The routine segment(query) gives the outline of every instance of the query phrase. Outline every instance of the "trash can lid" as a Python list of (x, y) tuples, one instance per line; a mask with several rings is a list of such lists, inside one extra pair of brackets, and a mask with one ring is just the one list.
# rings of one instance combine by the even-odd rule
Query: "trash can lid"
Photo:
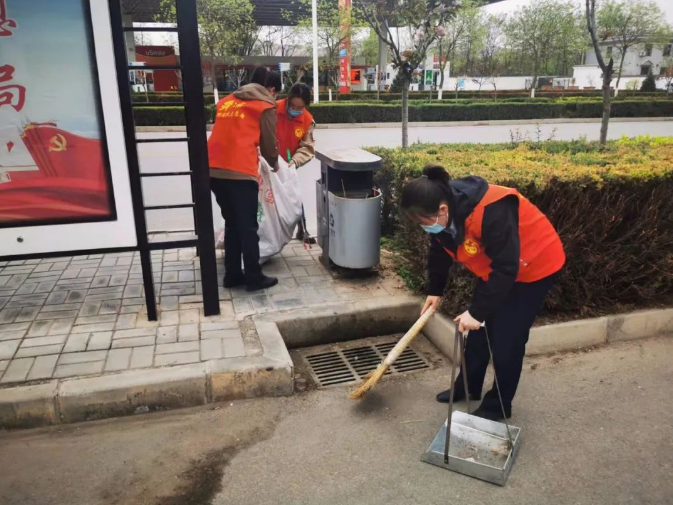
[(349, 149), (332, 149), (323, 151), (319, 150), (316, 151), (316, 157), (330, 167), (336, 170), (347, 171), (374, 171), (379, 169), (381, 165), (381, 157), (360, 148), (351, 148)]

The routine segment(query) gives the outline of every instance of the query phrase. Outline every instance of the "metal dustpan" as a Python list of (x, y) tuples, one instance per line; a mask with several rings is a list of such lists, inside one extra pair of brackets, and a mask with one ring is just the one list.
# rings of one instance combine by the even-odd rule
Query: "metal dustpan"
[[(421, 459), (424, 462), (499, 485), (504, 486), (510, 473), (520, 446), (521, 429), (504, 423), (496, 422), (457, 411), (453, 413), (453, 385), (455, 381), (456, 350), (460, 349), (461, 356), (460, 361), (464, 378), (466, 375), (464, 355), (465, 347), (465, 338), (456, 330), (456, 337), (453, 354), (452, 374), (452, 392), (450, 401), (448, 418)], [(467, 389), (467, 381), (463, 381), (466, 389), (465, 393), (469, 413), (469, 395)], [(500, 397), (501, 406), (504, 416), (504, 408)], [(447, 438), (447, 426), (451, 427)], [(497, 387), (497, 375), (495, 379)]]

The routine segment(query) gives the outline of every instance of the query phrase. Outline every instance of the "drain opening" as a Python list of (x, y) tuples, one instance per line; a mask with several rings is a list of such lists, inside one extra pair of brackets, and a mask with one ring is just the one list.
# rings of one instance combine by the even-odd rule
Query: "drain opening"
[[(310, 371), (319, 387), (324, 387), (361, 381), (370, 372), (374, 370), (396, 344), (397, 340), (394, 341), (362, 346), (346, 349), (336, 349), (331, 351), (318, 353), (305, 356)], [(411, 347), (408, 347), (388, 370), (385, 375), (394, 375), (402, 373), (421, 370), (431, 368), (426, 360)]]

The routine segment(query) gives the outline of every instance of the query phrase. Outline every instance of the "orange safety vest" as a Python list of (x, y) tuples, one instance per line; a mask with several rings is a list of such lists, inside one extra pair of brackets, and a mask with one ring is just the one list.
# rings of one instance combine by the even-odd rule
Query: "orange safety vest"
[(486, 282), (492, 270), (490, 258), (486, 255), (482, 240), (482, 223), (486, 206), (510, 195), (519, 197), (519, 223), (520, 263), (516, 282), (528, 283), (538, 281), (559, 271), (565, 263), (565, 255), (560, 238), (547, 217), (532, 203), (515, 189), (490, 184), (487, 192), (465, 221), (465, 237), (463, 243), (457, 247), (457, 255), (445, 248), (446, 252), (455, 260), (461, 263), (472, 272)]
[(287, 113), (287, 99), (277, 101), (277, 111), (278, 117), (276, 133), (279, 144), (279, 152), (281, 157), (287, 161), (287, 154), (289, 149), (290, 156), (293, 156), (299, 147), (300, 142), (314, 121), (313, 116), (305, 109), (303, 113), (299, 116), (294, 118)]
[(266, 110), (274, 107), (274, 105), (260, 100), (253, 100), (247, 101), (239, 99), (233, 93), (219, 101), (216, 107), (215, 123), (208, 144), (209, 167), (217, 169), (224, 169), (258, 177), (258, 150), (260, 143), (260, 116)]

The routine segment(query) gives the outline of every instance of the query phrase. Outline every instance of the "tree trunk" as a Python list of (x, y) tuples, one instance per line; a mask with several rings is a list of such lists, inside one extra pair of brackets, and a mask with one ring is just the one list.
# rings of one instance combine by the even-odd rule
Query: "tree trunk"
[(621, 78), (624, 60), (625, 60), (626, 51), (623, 51), (621, 56), (619, 69), (616, 82), (615, 89), (618, 89)]
[(610, 85), (612, 72), (605, 72), (603, 80), (603, 113), (600, 134), (600, 145), (605, 145), (607, 141), (608, 126), (610, 117), (611, 107), (611, 98)]
[(403, 82), (402, 95), (402, 148), (407, 149), (409, 144), (408, 141), (408, 103), (410, 80), (408, 76), (404, 76)]

